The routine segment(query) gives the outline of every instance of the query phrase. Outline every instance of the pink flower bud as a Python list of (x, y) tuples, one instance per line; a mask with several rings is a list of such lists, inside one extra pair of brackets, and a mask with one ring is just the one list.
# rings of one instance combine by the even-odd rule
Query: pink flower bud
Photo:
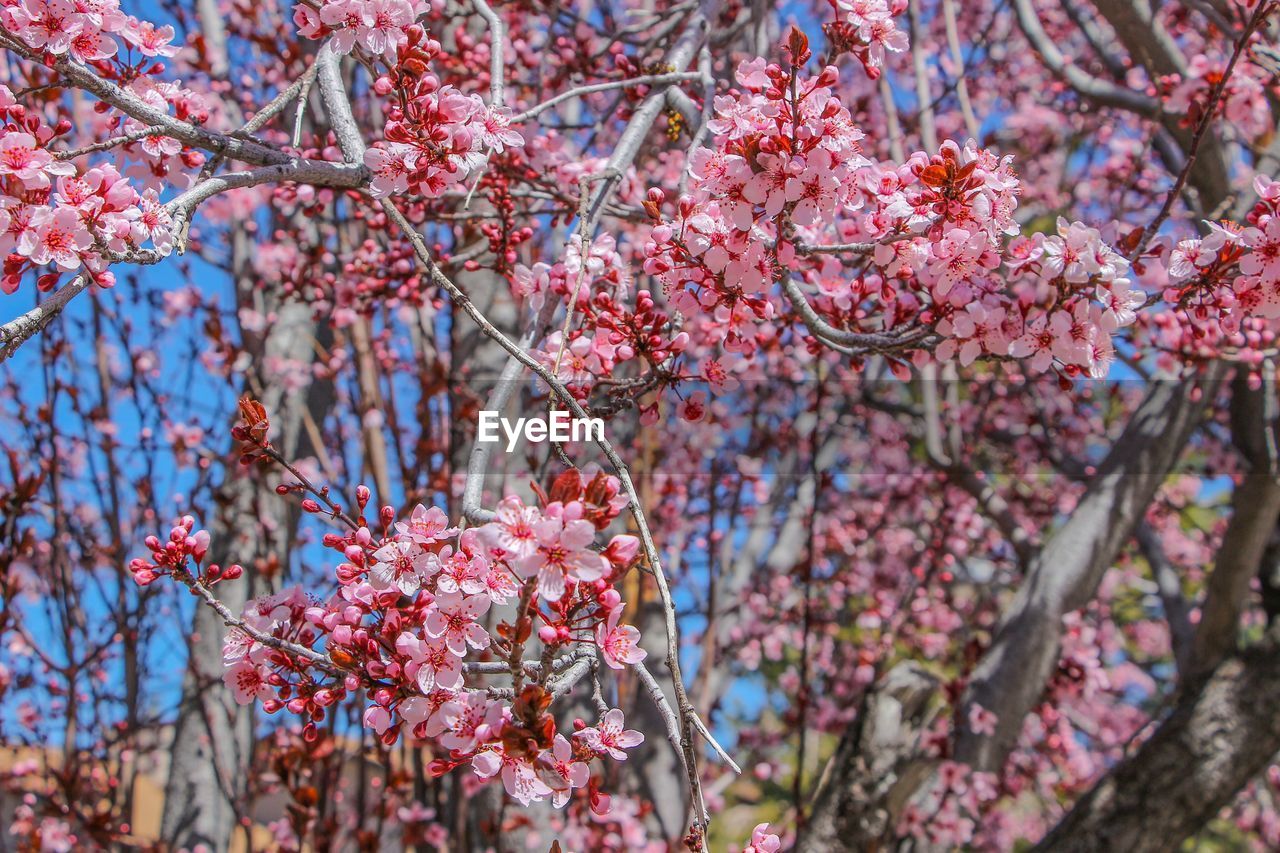
[(636, 559), (641, 544), (637, 537), (629, 534), (619, 534), (612, 538), (603, 555), (612, 565), (619, 569), (624, 569), (630, 566)]

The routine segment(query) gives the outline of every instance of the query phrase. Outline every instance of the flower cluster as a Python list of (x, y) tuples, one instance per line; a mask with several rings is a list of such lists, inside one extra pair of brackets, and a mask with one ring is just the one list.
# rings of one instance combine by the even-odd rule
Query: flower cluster
[[(774, 307), (764, 294), (774, 281), (779, 258), (769, 247), (787, 235), (789, 226), (809, 227), (830, 221), (837, 212), (859, 207), (863, 197), (855, 190), (854, 172), (869, 162), (858, 151), (862, 134), (830, 88), (838, 77), (835, 67), (827, 67), (817, 78), (800, 79), (776, 65), (757, 60), (740, 64), (736, 77), (743, 90), (716, 98), (716, 117), (709, 126), (716, 136), (716, 147), (694, 151), (690, 164), (690, 194), (678, 200), (676, 219), (657, 223), (645, 248), (645, 272), (661, 280), (674, 308), (687, 314), (711, 311), (726, 330), (725, 348), (748, 353), (755, 348), (751, 323), (772, 318)], [(661, 192), (653, 189), (645, 206), (652, 215), (660, 218)]]
[[(837, 72), (828, 66), (815, 79), (802, 76), (797, 67), (809, 57), (804, 38), (794, 33), (787, 40), (790, 68), (755, 60), (738, 66), (739, 91), (716, 98), (715, 147), (695, 152), (689, 165), (690, 193), (678, 201), (673, 219), (663, 217), (664, 195), (653, 190), (645, 209), (658, 221), (645, 248), (645, 271), (661, 279), (673, 306), (687, 315), (708, 314), (725, 350), (750, 354), (773, 334), (771, 321), (787, 310), (776, 285), (783, 283), (793, 305), (801, 282), (817, 292), (805, 297), (821, 322), (808, 333), (839, 346), (841, 336), (874, 335), (878, 351), (899, 348), (921, 364), (931, 359), (1028, 358), (1033, 371), (1104, 375), (1111, 358), (1110, 334), (1133, 321), (1144, 296), (1131, 288), (1130, 263), (1104, 242), (1100, 232), (1081, 223), (1060, 222), (1057, 234), (1020, 237), (1014, 216), (1020, 185), (1009, 160), (970, 143), (944, 142), (936, 155), (914, 154), (902, 165), (870, 162), (858, 150), (862, 133), (831, 91)], [(850, 280), (834, 243), (851, 246), (861, 255), (862, 273)]]
[[(176, 520), (167, 540), (163, 542), (155, 535), (147, 537), (145, 544), (152, 552), (150, 560), (139, 558), (132, 560), (129, 567), (135, 581), (141, 586), (149, 585), (163, 575), (177, 575), (185, 582), (191, 582), (209, 586), (224, 580), (235, 580), (243, 574), (242, 567), (235, 564), (222, 568), (215, 564), (204, 568), (200, 566), (209, 551), (210, 535), (206, 530), (194, 530), (194, 519), (189, 515)], [(196, 565), (194, 573), (188, 568), (188, 560)]]
[(408, 31), (405, 44), (400, 46), (396, 67), (377, 81), (374, 89), (381, 95), (397, 94), (397, 102), (389, 107), (384, 133), (385, 141), (365, 152), (365, 164), (373, 174), (372, 189), (377, 197), (409, 192), (429, 198), (439, 197), (450, 186), (457, 185), (492, 156), (523, 145), (523, 137), (509, 126), (509, 116), (503, 109), (488, 107), (478, 95), (465, 94), (426, 71), (426, 63), (439, 53), (440, 46), (416, 25)]
[(241, 617), (243, 628), (229, 631), (223, 643), (224, 681), (239, 704), (249, 704), (256, 700), (262, 701), (267, 712), (274, 712), (285, 706), (295, 714), (311, 710), (304, 734), (311, 741), (318, 735), (317, 722), (324, 719), (323, 709), (346, 695), (343, 690), (318, 690), (307, 699), (291, 694), (285, 672), (305, 672), (305, 664), (295, 660), (279, 649), (277, 642), (294, 642), (307, 648), (318, 639), (318, 632), (304, 621), (304, 615), (313, 602), (300, 587), (295, 586), (278, 593), (260, 597), (248, 602)]
[(31, 48), (55, 56), (67, 56), (83, 64), (115, 58), (121, 49), (118, 39), (123, 39), (126, 48), (145, 57), (171, 57), (177, 53), (177, 48), (171, 44), (176, 33), (170, 25), (158, 26), (121, 12), (118, 0), (94, 0), (90, 2), (74, 2), (70, 0), (17, 0), (0, 7), (0, 24)]
[[(327, 603), (309, 600), (297, 589), (251, 601), (224, 643), (225, 679), (241, 703), (261, 700), (269, 713), (283, 708), (308, 720), (305, 738), (333, 704), (361, 690), (369, 699), (363, 722), (390, 745), (404, 733), (437, 744), (441, 751), (431, 770), (438, 775), (466, 763), (482, 779), (500, 775), (508, 793), (523, 803), (550, 799), (559, 807), (590, 780), (588, 765), (595, 757), (620, 760), (644, 738), (623, 726), (622, 711), (611, 710), (594, 726), (579, 720), (563, 735), (549, 709), (555, 697), (569, 692), (597, 654), (614, 669), (637, 664), (646, 657), (635, 628), (622, 624), (623, 602), (613, 585), (635, 561), (639, 545), (634, 536), (618, 535), (599, 551), (592, 545), (598, 532), (609, 526), (627, 504), (616, 478), (570, 470), (556, 479), (534, 507), (513, 496), (502, 500), (491, 523), (459, 533), (440, 509), (418, 506), (408, 518), (397, 522), (389, 507), (380, 512), (381, 534), (375, 536), (362, 514), (344, 535), (329, 533), (323, 541), (344, 558), (336, 570), (339, 590)], [(482, 620), (491, 607), (514, 606), (514, 617), (490, 632)], [(490, 690), (467, 679), (485, 674), (512, 677), (515, 689)], [(538, 664), (521, 658), (535, 634), (544, 651)], [(356, 494), (362, 510), (370, 495), (362, 486)], [(317, 513), (320, 506), (310, 501), (303, 508)], [(323, 638), (323, 655), (311, 649)]]
[(898, 28), (894, 18), (904, 13), (908, 5), (907, 0), (828, 0), (836, 14), (836, 20), (824, 25), (824, 31), (832, 45), (833, 53), (849, 52), (860, 61), (871, 78), (877, 80), (883, 67), (886, 51), (901, 52), (909, 46), (906, 33)]
[(630, 287), (630, 274), (625, 261), (618, 252), (615, 238), (608, 234), (602, 234), (590, 241), (586, 263), (583, 269), (581, 242), (575, 238), (565, 246), (565, 259), (552, 264), (537, 261), (531, 268), (520, 263), (515, 266), (512, 278), (513, 291), (524, 298), (535, 311), (541, 309), (550, 294), (568, 304), (573, 299), (573, 310), (587, 310), (594, 297), (601, 292), (613, 299), (625, 299)]
[(105, 253), (139, 248), (149, 241), (162, 256), (172, 251), (171, 217), (152, 188), (141, 193), (110, 164), (83, 169), (58, 155), (50, 145), (69, 129), (69, 124), (51, 128), (36, 114), (16, 103), (9, 88), (0, 86), (0, 247), (7, 254), (0, 289), (9, 294), (16, 290), (24, 273), (32, 268), (51, 268), (38, 281), (42, 290), (54, 286), (60, 274), (86, 267), (99, 286), (109, 286), (115, 279), (106, 269)]
[(335, 48), (342, 53), (348, 53), (357, 45), (375, 57), (380, 56), (390, 61), (395, 59), (397, 50), (409, 42), (409, 34), (417, 18), (428, 11), (429, 5), (422, 0), (326, 0), (318, 5), (310, 3), (299, 3), (294, 9), (294, 20), (302, 37), (319, 40), (331, 37)]
[(1170, 284), (1162, 294), (1165, 301), (1184, 310), (1200, 324), (1211, 324), (1225, 332), (1237, 332), (1249, 317), (1280, 318), (1280, 183), (1259, 174), (1253, 183), (1259, 199), (1247, 217), (1248, 227), (1234, 227), (1224, 224), (1206, 223), (1210, 232), (1206, 237), (1181, 240), (1169, 253), (1167, 271)]
[[(1271, 113), (1266, 94), (1270, 73), (1252, 62), (1242, 62), (1227, 79), (1219, 98), (1223, 116), (1250, 138), (1259, 136), (1272, 128)], [(1212, 60), (1203, 54), (1197, 54), (1191, 58), (1184, 76), (1176, 76), (1162, 81), (1168, 91), (1164, 101), (1166, 109), (1172, 114), (1184, 116), (1181, 122), (1185, 127), (1193, 128), (1199, 124), (1209, 103), (1211, 94), (1223, 76), (1226, 60)]]
[(902, 833), (945, 848), (960, 847), (973, 840), (979, 815), (997, 798), (999, 791), (995, 774), (979, 772), (953, 761), (943, 761), (928, 793), (934, 797), (935, 805), (921, 805), (926, 799), (921, 795), (904, 810), (898, 830)]
[[(1055, 365), (1070, 375), (1081, 373), (1097, 378), (1105, 377), (1114, 354), (1110, 336), (1120, 328), (1132, 324), (1145, 296), (1131, 287), (1130, 262), (1105, 243), (1097, 229), (1059, 218), (1056, 235), (1037, 234), (1029, 241), (1012, 245), (1015, 260), (1005, 262), (1011, 274), (1022, 272), (1015, 301), (1001, 295), (989, 298), (981, 304), (970, 303), (938, 327), (950, 336), (939, 349), (939, 357), (946, 358), (954, 350), (966, 364), (982, 353), (1027, 359), (1030, 370), (1040, 372)], [(1009, 326), (999, 321), (1006, 316), (1013, 320)]]
[(635, 360), (648, 370), (661, 370), (675, 356), (683, 352), (690, 336), (672, 328), (670, 315), (658, 307), (650, 292), (643, 289), (630, 298), (630, 274), (612, 236), (603, 234), (590, 242), (585, 266), (580, 242), (575, 238), (568, 243), (564, 260), (551, 265), (540, 262), (528, 267), (517, 263), (512, 274), (512, 290), (536, 310), (541, 310), (549, 297), (566, 304), (570, 312), (581, 317), (567, 332), (556, 330), (542, 342), (535, 354), (577, 396), (586, 398), (600, 378), (616, 375), (620, 365)]

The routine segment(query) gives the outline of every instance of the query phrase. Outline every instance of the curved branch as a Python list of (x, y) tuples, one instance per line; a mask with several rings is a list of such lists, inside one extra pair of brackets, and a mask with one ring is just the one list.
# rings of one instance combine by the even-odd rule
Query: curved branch
[[(255, 141), (217, 132), (174, 118), (166, 111), (157, 108), (134, 93), (100, 77), (86, 67), (63, 57), (52, 64), (52, 68), (71, 84), (90, 93), (133, 118), (148, 125), (161, 128), (165, 135), (190, 145), (218, 153), (228, 158), (258, 165), (286, 163), (294, 158), (284, 152)], [(39, 52), (29, 48), (8, 33), (0, 33), (0, 45), (31, 61), (43, 62)]]
[(1014, 7), (1019, 27), (1033, 48), (1040, 56), (1047, 68), (1080, 95), (1100, 105), (1120, 108), (1148, 117), (1158, 116), (1162, 110), (1159, 101), (1135, 91), (1109, 82), (1089, 74), (1062, 54), (1057, 45), (1046, 33), (1030, 0), (1014, 0)]
[(917, 343), (930, 334), (929, 329), (919, 328), (909, 330), (900, 335), (891, 335), (845, 331), (832, 326), (820, 317), (794, 279), (788, 275), (781, 278), (784, 291), (792, 305), (801, 316), (811, 332), (825, 343), (864, 348), (875, 351), (886, 351)]

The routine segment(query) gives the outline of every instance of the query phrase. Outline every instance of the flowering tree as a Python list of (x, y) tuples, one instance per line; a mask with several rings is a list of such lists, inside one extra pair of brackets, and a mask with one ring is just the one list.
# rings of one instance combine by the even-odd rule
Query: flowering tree
[[(1173, 849), (1190, 837), (1264, 849), (1280, 846), (1279, 767), (1280, 464), (1275, 339), (1280, 309), (1280, 58), (1274, 0), (838, 0), (826, 3), (526, 3), (309, 0), (287, 5), (208, 1), (0, 0), (0, 235), (3, 269), (0, 534), (0, 686), (9, 831), (23, 850), (161, 844), (176, 849), (710, 849)], [(482, 441), (479, 413), (603, 420), (605, 431), (562, 441)], [(163, 784), (162, 814), (145, 816), (144, 779)]]

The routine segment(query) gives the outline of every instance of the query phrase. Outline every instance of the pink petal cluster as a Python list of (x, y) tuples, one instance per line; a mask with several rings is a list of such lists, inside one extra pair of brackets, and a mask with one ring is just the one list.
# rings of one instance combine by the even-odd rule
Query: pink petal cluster
[[(536, 632), (551, 661), (559, 653), (600, 655), (611, 668), (637, 664), (644, 659), (636, 629), (620, 624), (624, 604), (612, 584), (638, 557), (638, 540), (621, 534), (599, 549), (594, 539), (624, 509), (616, 477), (570, 469), (533, 506), (512, 495), (500, 502), (494, 521), (461, 533), (438, 508), (416, 507), (406, 520), (396, 521), (389, 507), (380, 515), (382, 534), (376, 536), (364, 518), (344, 535), (327, 534), (324, 544), (343, 556), (336, 573), (340, 589), (326, 604), (309, 600), (297, 589), (251, 601), (224, 641), (225, 680), (239, 703), (262, 702), (268, 713), (283, 709), (306, 717), (305, 739), (334, 703), (359, 690), (369, 697), (362, 721), (389, 745), (403, 734), (437, 743), (448, 758), (437, 760), (432, 772), (441, 773), (465, 764), (481, 779), (500, 777), (510, 796), (525, 804), (548, 799), (560, 807), (589, 782), (589, 763), (598, 758), (622, 760), (644, 737), (623, 727), (622, 711), (612, 709), (593, 728), (580, 721), (570, 738), (556, 731), (554, 718), (544, 710), (553, 697), (542, 681), (526, 684), (513, 700), (489, 693), (468, 669), (475, 658), (507, 660), (514, 637), (510, 626), (495, 631), (488, 615), (493, 604), (526, 603), (528, 628), (515, 641), (529, 643), (534, 618), (543, 624)], [(175, 529), (170, 549), (208, 550), (208, 534), (192, 535), (186, 522)], [(313, 649), (323, 640), (323, 658), (295, 654), (296, 648)], [(358, 497), (367, 502), (370, 493), (361, 486)], [(521, 679), (541, 673), (521, 669)]]
[(298, 3), (294, 10), (294, 20), (300, 35), (306, 38), (319, 40), (329, 38), (340, 53), (350, 53), (357, 45), (372, 55), (394, 60), (398, 49), (408, 43), (410, 30), (418, 17), (428, 11), (428, 4), (419, 0), (327, 0), (319, 4)]
[(884, 65), (885, 51), (902, 52), (909, 46), (906, 32), (898, 28), (895, 18), (907, 10), (907, 0), (829, 0), (836, 14), (836, 21), (824, 27), (829, 36), (861, 61), (868, 75), (877, 79)]
[(30, 47), (53, 56), (68, 56), (77, 62), (86, 63), (111, 59), (121, 50), (121, 43), (116, 39), (123, 39), (125, 46), (147, 57), (171, 57), (177, 53), (177, 47), (171, 44), (176, 33), (171, 25), (158, 26), (122, 12), (118, 0), (94, 0), (90, 2), (67, 0), (17, 0), (0, 7), (0, 24)]
[[(1129, 261), (1105, 242), (1100, 231), (1082, 223), (1059, 221), (1056, 234), (1019, 237), (1015, 214), (1020, 185), (1009, 160), (970, 143), (943, 142), (937, 155), (913, 154), (905, 164), (873, 163), (859, 152), (860, 131), (830, 91), (838, 72), (829, 66), (817, 78), (756, 59), (737, 68), (738, 91), (717, 98), (714, 147), (694, 152), (689, 162), (690, 193), (678, 200), (672, 218), (663, 214), (664, 195), (652, 190), (647, 210), (658, 220), (645, 247), (645, 271), (661, 280), (673, 305), (687, 316), (704, 316), (726, 350), (747, 356), (768, 343), (778, 317), (795, 315), (794, 296), (782, 297), (784, 288), (800, 288), (820, 319), (837, 332), (870, 335), (879, 350), (896, 346), (916, 363), (1012, 357), (1027, 359), (1033, 371), (1053, 370), (1065, 375), (1105, 376), (1112, 358), (1111, 334), (1134, 321), (1145, 297), (1132, 286)], [(864, 270), (852, 280), (831, 244), (861, 245)], [(829, 342), (831, 333), (818, 328), (807, 331)]]
[(638, 731), (625, 729), (624, 724), (623, 712), (616, 708), (607, 712), (597, 726), (583, 728), (575, 734), (588, 748), (599, 755), (608, 755), (619, 761), (626, 760), (626, 750), (636, 747), (644, 741), (644, 735)]
[(90, 167), (59, 157), (53, 146), (65, 129), (49, 127), (37, 114), (18, 107), (9, 88), (0, 86), (0, 251), (10, 254), (0, 278), (0, 291), (13, 294), (27, 270), (43, 268), (47, 273), (37, 282), (44, 290), (52, 287), (60, 275), (85, 267), (99, 286), (110, 286), (115, 278), (107, 269), (106, 253), (141, 249), (148, 242), (161, 257), (173, 249), (172, 218), (153, 187), (140, 191), (110, 163)]
[(1155, 259), (1163, 264), (1169, 282), (1162, 293), (1163, 299), (1177, 310), (1165, 318), (1161, 333), (1170, 346), (1181, 348), (1188, 338), (1203, 347), (1245, 345), (1280, 315), (1280, 183), (1260, 174), (1253, 182), (1258, 199), (1246, 218), (1247, 226), (1207, 222), (1207, 236), (1184, 239)]
[[(419, 26), (408, 29), (405, 43), (400, 45), (398, 54), (403, 61), (377, 81), (375, 88), (381, 95), (396, 91), (399, 97), (389, 105), (383, 140), (366, 152), (364, 162), (374, 177), (370, 186), (376, 198), (409, 192), (428, 198), (440, 197), (449, 187), (459, 184), (483, 166), (490, 157), (523, 145), (523, 136), (510, 127), (510, 111), (488, 105), (477, 95), (464, 93), (422, 69), (440, 50), (439, 44), (428, 37)], [(357, 6), (361, 0), (343, 0)]]

